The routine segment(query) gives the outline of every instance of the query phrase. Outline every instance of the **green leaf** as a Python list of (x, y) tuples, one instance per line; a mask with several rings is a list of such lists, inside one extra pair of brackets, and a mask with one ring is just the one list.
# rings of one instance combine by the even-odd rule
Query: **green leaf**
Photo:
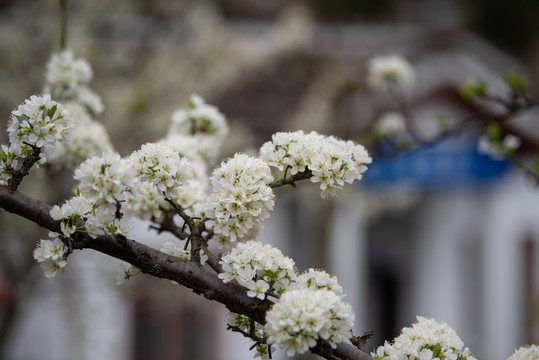
[(500, 142), (502, 137), (502, 132), (500, 126), (496, 123), (490, 123), (487, 128), (486, 133), (489, 140), (493, 142)]
[(47, 109), (47, 116), (52, 119), (54, 115), (56, 112), (57, 108), (57, 104), (53, 105), (50, 109)]
[(524, 93), (527, 91), (528, 87), (528, 80), (523, 76), (512, 71), (508, 71), (504, 76), (504, 80), (509, 86), (513, 91), (520, 93)]
[(463, 98), (467, 100), (471, 100), (477, 97), (482, 97), (486, 95), (487, 91), (487, 85), (485, 81), (481, 79), (473, 79), (475, 80), (470, 80), (464, 83), (460, 89), (460, 93)]
[(426, 344), (424, 348), (430, 349), (433, 353), (433, 358), (440, 358), (440, 356), (442, 353), (442, 347), (440, 343), (438, 343), (434, 345), (428, 344), (427, 346)]
[(539, 155), (535, 155), (534, 161), (533, 165), (531, 169), (532, 172), (535, 177), (539, 178)]

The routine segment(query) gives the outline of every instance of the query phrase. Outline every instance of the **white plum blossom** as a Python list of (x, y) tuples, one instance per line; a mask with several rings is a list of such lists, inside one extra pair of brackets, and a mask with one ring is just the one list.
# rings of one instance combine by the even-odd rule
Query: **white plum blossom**
[(487, 135), (483, 135), (479, 138), (478, 143), (478, 152), (489, 156), (495, 160), (502, 160), (506, 159), (508, 155), (512, 153), (521, 146), (521, 139), (516, 136), (511, 134), (507, 134), (502, 140), (501, 142), (491, 140)]
[(201, 214), (201, 204), (207, 198), (203, 186), (194, 181), (192, 186), (182, 186), (193, 175), (190, 162), (178, 154), (172, 147), (162, 144), (147, 144), (127, 159), (122, 159), (118, 153), (108, 152), (92, 157), (81, 163), (75, 171), (74, 178), (79, 181), (77, 188), (81, 199), (87, 202), (87, 207), (83, 210), (66, 213), (66, 209), (70, 209), (71, 203), (80, 197), (73, 198), (62, 206), (53, 208), (53, 216), (58, 219), (62, 219), (62, 232), (68, 237), (78, 230), (79, 220), (83, 221), (86, 232), (93, 237), (106, 234), (121, 235), (127, 236), (133, 225), (131, 219), (135, 216), (146, 220), (161, 221), (165, 211), (171, 209), (171, 205), (164, 200), (163, 191), (185, 209), (187, 213), (193, 216)]
[(296, 281), (289, 288), (294, 290), (301, 289), (312, 289), (316, 290), (323, 289), (330, 290), (334, 292), (339, 296), (344, 297), (344, 291), (337, 278), (329, 274), (323, 270), (318, 270), (310, 268), (305, 272), (297, 277)]
[(50, 239), (45, 240), (41, 239), (33, 253), (34, 258), (41, 266), (45, 272), (45, 277), (50, 278), (54, 276), (57, 272), (57, 271), (65, 269), (67, 265), (65, 247), (62, 241), (56, 233), (49, 233)]
[(132, 277), (140, 273), (141, 272), (139, 269), (132, 265), (126, 262), (122, 261), (121, 261), (116, 269), (115, 268), (114, 275), (116, 285), (120, 285), (131, 278)]
[(121, 158), (119, 154), (111, 152), (107, 152), (99, 156), (95, 156), (84, 161), (75, 171), (74, 178), (79, 181), (77, 188), (84, 197), (94, 205), (94, 211), (85, 215), (85, 228), (89, 235), (94, 236), (102, 235), (105, 233), (127, 235), (132, 227), (129, 216), (124, 216), (124, 210), (129, 207), (122, 207), (122, 204), (128, 201), (131, 191), (134, 186), (134, 179), (129, 164), (126, 160)]
[(57, 92), (70, 90), (89, 83), (93, 76), (93, 72), (90, 65), (86, 60), (81, 58), (76, 59), (70, 49), (52, 55), (46, 66), (46, 70), (45, 79), (47, 86), (52, 87)]
[(84, 107), (75, 102), (69, 102), (64, 105), (68, 109), (74, 120), (74, 125), (69, 141), (60, 142), (56, 147), (50, 149), (47, 153), (47, 159), (49, 163), (60, 164), (70, 167), (75, 167), (88, 158), (107, 152), (113, 151), (113, 147), (111, 143), (107, 132), (103, 125), (93, 119)]
[(258, 280), (254, 281), (253, 279), (253, 281), (250, 285), (250, 290), (246, 292), (249, 297), (255, 297), (261, 299), (259, 300), (264, 300), (266, 297), (266, 292), (269, 290), (270, 286), (267, 281), (262, 280)]
[(132, 177), (130, 174), (129, 164), (116, 153), (112, 152), (108, 152), (97, 156), (91, 157), (82, 163), (75, 171), (74, 178), (79, 181), (78, 188), (83, 195), (91, 201), (97, 204), (104, 202), (115, 205), (117, 201), (122, 201), (126, 199), (126, 192), (131, 187)]
[(169, 132), (174, 133), (187, 134), (194, 135), (199, 133), (201, 134), (214, 136), (220, 138), (224, 138), (228, 132), (228, 127), (224, 115), (220, 113), (218, 109), (214, 106), (208, 104), (198, 95), (194, 94), (190, 96), (188, 109), (181, 109), (176, 111), (172, 116), (172, 123)]
[(203, 213), (208, 196), (207, 192), (206, 187), (198, 178), (195, 178), (190, 180), (189, 184), (177, 188), (176, 195), (174, 201), (182, 207), (186, 214), (192, 217), (203, 217)]
[(85, 219), (85, 227), (87, 234), (95, 238), (95, 237), (107, 234), (129, 236), (130, 232), (134, 225), (130, 216), (124, 216), (118, 217), (118, 211), (110, 204), (102, 204), (93, 212), (88, 214)]
[[(69, 199), (61, 206), (55, 206), (51, 209), (50, 216), (57, 220), (62, 220), (61, 225), (62, 234), (68, 237), (78, 231), (84, 231), (89, 235), (94, 237), (106, 234), (121, 235), (127, 236), (133, 226), (130, 216), (123, 216), (121, 202), (117, 204), (108, 202), (102, 199), (97, 202), (89, 201), (84, 195), (79, 195)], [(119, 211), (122, 216), (118, 216)]]
[(148, 181), (154, 184), (160, 192), (164, 192), (168, 196), (175, 196), (177, 192), (177, 188), (188, 183), (189, 179), (193, 178), (193, 169), (189, 160), (181, 156), (172, 146), (165, 144), (149, 143), (142, 145), (141, 149), (134, 152), (129, 158), (129, 163), (134, 172), (134, 175), (141, 181)]
[(539, 346), (537, 345), (531, 345), (527, 346), (523, 346), (515, 350), (513, 354), (508, 357), (507, 360), (535, 360), (539, 359)]
[(100, 114), (103, 110), (103, 104), (100, 97), (91, 90), (88, 86), (93, 76), (93, 72), (88, 62), (82, 58), (75, 58), (71, 50), (67, 49), (59, 53), (53, 54), (46, 67), (45, 82), (44, 92), (51, 93), (53, 97), (63, 101), (68, 100), (77, 102), (84, 106), (95, 115)]
[(223, 272), (218, 275), (225, 283), (235, 280), (241, 285), (248, 289), (247, 295), (250, 297), (256, 297), (260, 299), (265, 299), (268, 290), (275, 295), (282, 294), (296, 278), (295, 265), (292, 259), (283, 255), (280, 250), (270, 245), (265, 245), (257, 241), (252, 240), (244, 243), (239, 243), (228, 253), (223, 256), (219, 263), (222, 265)]
[(172, 207), (167, 203), (163, 195), (154, 184), (147, 181), (134, 181), (129, 193), (126, 203), (121, 207), (127, 210), (132, 215), (144, 220), (152, 220), (158, 222), (163, 219), (164, 210), (168, 210)]
[[(153, 184), (147, 181), (135, 181), (130, 190), (126, 204), (122, 207), (130, 214), (144, 220), (150, 220), (154, 222), (160, 222), (163, 218), (164, 212), (172, 209), (171, 205), (167, 202), (161, 191)], [(207, 196), (205, 188), (197, 179), (191, 179), (187, 185), (177, 187), (172, 200), (181, 207), (186, 214), (193, 217), (202, 217), (202, 208)]]
[(53, 206), (50, 212), (51, 217), (56, 220), (66, 219), (70, 219), (74, 216), (83, 216), (87, 214), (93, 210), (93, 203), (91, 202), (85, 197), (81, 195), (79, 195), (71, 198), (64, 203), (61, 207), (57, 205)]
[(386, 136), (390, 137), (404, 134), (406, 131), (406, 125), (404, 116), (400, 113), (396, 112), (388, 112), (383, 114), (377, 120), (374, 126), (375, 133), (381, 136)]
[(413, 87), (415, 83), (415, 73), (413, 68), (407, 60), (400, 55), (394, 54), (384, 55), (376, 56), (369, 60), (367, 72), (367, 80), (369, 85), (375, 90), (401, 96), (409, 92)]
[(187, 185), (179, 187), (177, 191), (177, 196), (174, 200), (186, 210), (194, 208), (197, 204), (203, 203), (207, 197), (206, 187), (201, 182), (196, 179), (192, 179)]
[(412, 360), (434, 359), (477, 360), (472, 355), (469, 348), (465, 348), (463, 343), (454, 330), (444, 322), (440, 322), (432, 318), (426, 318), (419, 315), (417, 318), (418, 322), (409, 327), (403, 328), (401, 334), (390, 343), (386, 341), (384, 345), (377, 348), (375, 352), (371, 354), (375, 359), (380, 360), (407, 359)]
[(350, 141), (341, 140), (331, 136), (324, 136), (314, 132), (306, 134), (302, 130), (290, 133), (280, 132), (272, 135), (272, 140), (263, 144), (260, 150), (260, 157), (268, 162), (268, 164), (282, 170), (288, 169), (292, 175), (308, 170), (312, 171), (311, 181), (319, 184), (322, 198), (336, 195), (336, 191), (342, 188), (345, 183), (351, 183), (362, 178), (362, 174), (367, 170), (366, 164), (370, 164), (372, 160), (363, 146)]
[(46, 160), (46, 152), (50, 149), (58, 145), (59, 142), (67, 140), (71, 133), (73, 126), (73, 120), (68, 111), (63, 108), (59, 103), (51, 99), (51, 94), (45, 94), (42, 96), (33, 95), (15, 110), (11, 114), (10, 123), (7, 130), (9, 137), (10, 144), (9, 151), (19, 157), (26, 157), (31, 151), (33, 146), (42, 149), (38, 163), (43, 164)]
[(77, 98), (76, 100), (95, 116), (100, 115), (104, 110), (104, 106), (101, 97), (97, 94), (87, 87), (79, 87), (77, 94)]
[(100, 97), (91, 90), (88, 85), (93, 75), (92, 69), (86, 60), (81, 58), (75, 59), (71, 50), (65, 50), (60, 53), (53, 54), (47, 65), (45, 92), (49, 92), (57, 99), (61, 100), (69, 110), (74, 119), (74, 127), (71, 141), (62, 143), (47, 154), (54, 163), (75, 167), (87, 158), (109, 151), (114, 150), (104, 127), (93, 119), (93, 115), (99, 115), (103, 110), (103, 104)]
[(192, 152), (196, 153), (202, 156), (209, 162), (213, 162), (218, 154), (219, 149), (229, 130), (224, 115), (214, 106), (207, 104), (199, 95), (191, 95), (187, 109), (180, 109), (174, 112), (172, 116), (172, 123), (169, 130), (169, 134), (164, 141), (177, 147), (182, 154), (189, 157)]
[(217, 157), (223, 140), (213, 136), (184, 134), (178, 133), (169, 133), (166, 137), (160, 140), (160, 142), (172, 145), (179, 153), (188, 158), (191, 159), (198, 157), (202, 157), (205, 162), (213, 163)]
[[(186, 240), (175, 240), (177, 239), (165, 242), (161, 248), (161, 251), (178, 258), (182, 260), (189, 261), (191, 258), (191, 242), (186, 246)], [(208, 259), (208, 257), (201, 248), (200, 253), (200, 262), (203, 266)]]
[(218, 245), (227, 247), (237, 241), (241, 241), (256, 234), (262, 224), (269, 216), (274, 206), (274, 193), (268, 185), (273, 179), (270, 168), (266, 162), (260, 159), (243, 154), (236, 154), (233, 158), (223, 161), (220, 166), (213, 171), (210, 179), (213, 192), (208, 198), (206, 215), (212, 219), (207, 223), (216, 235), (216, 239), (225, 240), (221, 243), (217, 241)]
[(50, 212), (51, 217), (56, 220), (62, 220), (61, 229), (63, 234), (68, 237), (77, 231), (77, 221), (84, 218), (94, 210), (94, 203), (90, 202), (87, 198), (81, 195), (78, 195), (68, 199), (62, 206), (54, 205)]
[(266, 314), (266, 322), (265, 329), (269, 344), (276, 344), (285, 349), (288, 356), (292, 356), (296, 353), (303, 353), (316, 345), (318, 339), (325, 339), (333, 348), (338, 343), (348, 339), (352, 336), (352, 328), (355, 316), (350, 305), (344, 302), (342, 298), (332, 291), (326, 290), (300, 289), (286, 291)]

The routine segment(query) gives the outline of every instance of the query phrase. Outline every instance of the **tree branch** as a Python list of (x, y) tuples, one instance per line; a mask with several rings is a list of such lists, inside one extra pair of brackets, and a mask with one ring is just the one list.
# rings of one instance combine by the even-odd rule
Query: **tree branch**
[(23, 178), (28, 175), (30, 170), (35, 163), (40, 159), (41, 148), (32, 145), (28, 145), (32, 147), (32, 151), (24, 159), (22, 165), (20, 169), (16, 170), (10, 167), (7, 169), (11, 172), (11, 177), (8, 181), (8, 186), (11, 191), (16, 191), (21, 182)]
[(305, 171), (301, 172), (299, 172), (287, 178), (285, 178), (271, 182), (271, 183), (267, 185), (272, 188), (275, 188), (286, 185), (291, 185), (292, 187), (296, 187), (295, 182), (298, 181), (310, 178), (312, 174), (311, 170), (307, 169)]
[[(92, 238), (85, 233), (75, 233), (73, 240), (73, 249), (92, 249), (132, 264), (145, 273), (160, 278), (169, 279), (189, 288), (194, 292), (207, 298), (221, 303), (233, 312), (245, 315), (261, 324), (265, 324), (265, 313), (272, 305), (271, 301), (251, 298), (246, 295), (245, 288), (232, 282), (224, 284), (214, 272), (198, 263), (190, 261), (183, 261), (175, 257), (130, 239), (122, 239), (123, 245), (117, 241), (114, 237), (107, 235)], [(0, 206), (9, 212), (22, 216), (42, 227), (55, 232), (60, 232), (60, 221), (52, 219), (49, 214), (51, 207), (39, 200), (31, 198), (17, 191), (10, 191), (6, 186), (0, 186)], [(343, 359), (373, 360), (368, 354), (349, 344), (343, 343), (339, 344), (336, 349), (330, 349), (325, 341), (310, 351), (330, 359), (336, 356)]]
[(67, 8), (67, 0), (59, 0), (61, 16), (60, 42), (60, 48), (61, 50), (65, 50), (67, 46), (67, 19), (68, 15)]

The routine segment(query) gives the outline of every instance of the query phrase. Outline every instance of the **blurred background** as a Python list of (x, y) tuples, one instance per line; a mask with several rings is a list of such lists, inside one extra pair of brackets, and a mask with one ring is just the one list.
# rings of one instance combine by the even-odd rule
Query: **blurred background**
[[(399, 110), (401, 105), (371, 90), (366, 84), (366, 62), (375, 55), (400, 54), (410, 61), (416, 73), (416, 85), (406, 100), (411, 126), (424, 138), (436, 139), (440, 124), (460, 124), (477, 110), (458, 93), (463, 81), (481, 77), (495, 93), (504, 94), (503, 74), (509, 70), (527, 76), (536, 99), (539, 76), (539, 2), (528, 0), (453, 0), (400, 0), (278, 1), (248, 0), (192, 1), (144, 0), (88, 1), (68, 0), (68, 47), (89, 61), (94, 70), (93, 89), (104, 99), (105, 113), (98, 119), (105, 125), (116, 149), (123, 155), (165, 135), (173, 111), (186, 104), (189, 94), (198, 93), (227, 116), (231, 129), (223, 153), (223, 158), (237, 151), (254, 151), (276, 131), (311, 130), (368, 143), (374, 122), (383, 112)], [(478, 153), (475, 146), (482, 127), (471, 124), (466, 131), (431, 142), (426, 146), (387, 157), (373, 150), (374, 161), (362, 181), (346, 188), (336, 199), (321, 200), (316, 186), (306, 183), (294, 190), (278, 189), (276, 208), (259, 240), (275, 245), (296, 261), (299, 270), (322, 268), (339, 277), (356, 312), (356, 336), (371, 328), (375, 335), (367, 344), (368, 352), (398, 335), (400, 329), (413, 323), (417, 314), (436, 318), (451, 325), (478, 359), (506, 359), (518, 345), (539, 342), (539, 188), (504, 161), (496, 161)], [(251, 359), (250, 342), (226, 330), (225, 309), (167, 281), (139, 276), (118, 287), (112, 277), (117, 262), (89, 251), (72, 255), (67, 273), (46, 280), (30, 253), (43, 233), (23, 220), (1, 211), (0, 216), (0, 360), (112, 359), (217, 360)], [(42, 91), (45, 66), (52, 53), (59, 51), (60, 14), (58, 1), (0, 0), (0, 113), (7, 122), (11, 110), (31, 95)], [(25, 192), (53, 204), (61, 201), (71, 192), (70, 172), (37, 172), (24, 182)], [(538, 112), (529, 110), (512, 118), (513, 131), (524, 139), (522, 156), (537, 150), (539, 142)], [(147, 231), (148, 224), (140, 223), (134, 238), (159, 248), (167, 238)], [(285, 358), (279, 351), (274, 358)]]

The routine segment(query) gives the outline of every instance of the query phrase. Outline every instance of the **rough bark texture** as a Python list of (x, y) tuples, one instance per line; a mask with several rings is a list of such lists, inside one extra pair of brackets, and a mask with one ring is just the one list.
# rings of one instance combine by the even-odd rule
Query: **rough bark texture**
[[(129, 239), (110, 236), (100, 236), (94, 239), (84, 233), (79, 233), (72, 242), (73, 249), (92, 249), (130, 263), (139, 268), (143, 272), (156, 277), (172, 280), (211, 300), (217, 301), (223, 304), (232, 312), (246, 315), (260, 323), (265, 323), (265, 313), (273, 303), (248, 297), (244, 288), (234, 283), (223, 283), (214, 271), (196, 262), (183, 261), (153, 248)], [(24, 217), (42, 227), (55, 232), (60, 232), (60, 222), (51, 218), (49, 214), (51, 206), (40, 201), (29, 197), (19, 192), (10, 190), (4, 186), (0, 186), (0, 207), (11, 213)], [(332, 349), (326, 342), (321, 341), (310, 351), (328, 359), (348, 359), (373, 360), (368, 354), (349, 344), (343, 343), (339, 344), (336, 349)]]

